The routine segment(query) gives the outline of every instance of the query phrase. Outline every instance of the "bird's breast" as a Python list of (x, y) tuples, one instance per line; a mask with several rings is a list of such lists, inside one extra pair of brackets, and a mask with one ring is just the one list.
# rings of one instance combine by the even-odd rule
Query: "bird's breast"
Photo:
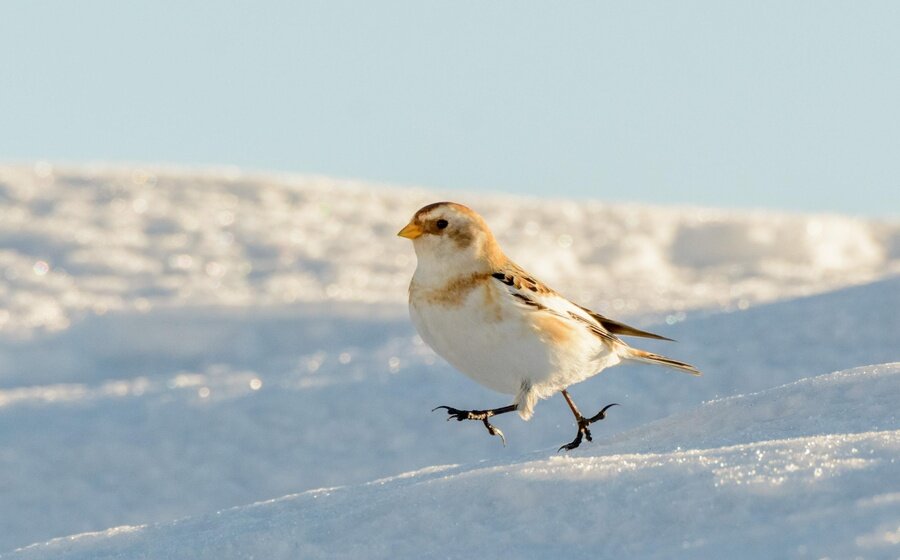
[(452, 305), (441, 304), (417, 291), (410, 292), (410, 313), (414, 324), (423, 340), (437, 353), (457, 369), (482, 384), (500, 392), (515, 394), (525, 380), (543, 376), (551, 366), (548, 350), (534, 335), (534, 330), (521, 315), (505, 308), (497, 295), (488, 284), (483, 287), (471, 290), (462, 301)]

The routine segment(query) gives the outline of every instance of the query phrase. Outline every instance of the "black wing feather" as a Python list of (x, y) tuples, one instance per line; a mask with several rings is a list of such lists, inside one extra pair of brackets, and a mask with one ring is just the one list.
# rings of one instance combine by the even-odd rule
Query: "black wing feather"
[(608, 318), (581, 306), (578, 306), (596, 320), (611, 333), (618, 335), (641, 337), (675, 342), (673, 339), (645, 331), (636, 328)]

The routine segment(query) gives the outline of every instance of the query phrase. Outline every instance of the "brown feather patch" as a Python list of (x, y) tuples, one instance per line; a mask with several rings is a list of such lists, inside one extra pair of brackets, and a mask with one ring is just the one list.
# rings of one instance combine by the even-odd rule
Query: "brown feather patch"
[(548, 337), (554, 344), (565, 344), (569, 342), (574, 335), (575, 327), (557, 315), (548, 313), (535, 313), (533, 319), (533, 323), (536, 329)]
[[(487, 261), (496, 266), (506, 260), (497, 242), (483, 218), (468, 207), (454, 202), (444, 201), (426, 205), (418, 210), (411, 221), (421, 227), (424, 233), (435, 235), (445, 235), (454, 241), (458, 247), (463, 248), (469, 247), (475, 239), (479, 231), (484, 232), (486, 238), (482, 247), (483, 256)], [(450, 222), (449, 228), (443, 229), (437, 227), (437, 220), (442, 217)], [(442, 208), (447, 211), (441, 212)]]
[(451, 280), (439, 289), (426, 290), (415, 286), (411, 286), (411, 292), (417, 296), (422, 297), (426, 302), (447, 307), (456, 307), (462, 305), (468, 295), (477, 287), (487, 281), (491, 277), (490, 273), (482, 273), (482, 272), (459, 276)]

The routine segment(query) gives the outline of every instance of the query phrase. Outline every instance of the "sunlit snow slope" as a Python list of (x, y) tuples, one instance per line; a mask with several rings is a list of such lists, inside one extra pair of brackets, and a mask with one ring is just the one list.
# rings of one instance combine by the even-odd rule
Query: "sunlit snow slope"
[[(886, 366), (778, 389), (767, 406), (761, 395), (703, 405), (704, 401), (758, 391), (837, 370), (900, 359), (900, 224), (833, 216), (779, 215), (452, 194), (485, 214), (512, 258), (581, 303), (680, 340), (643, 346), (697, 364), (706, 376), (696, 379), (645, 366), (618, 367), (573, 388), (573, 397), (587, 411), (618, 401), (576, 460), (555, 457), (556, 448), (573, 437), (575, 426), (561, 398), (539, 403), (535, 419), (497, 418), (510, 443), (505, 449), (476, 423), (448, 423), (430, 409), (439, 404), (482, 409), (507, 402), (453, 371), (416, 338), (405, 311), (406, 285), (415, 263), (409, 242), (394, 236), (419, 206), (451, 194), (319, 179), (141, 168), (56, 168), (42, 164), (0, 168), (0, 552), (64, 535), (196, 516), (191, 521), (62, 541), (28, 550), (25, 555), (100, 557), (123, 546), (121, 557), (249, 556), (293, 558), (297, 552), (356, 556), (363, 541), (375, 557), (393, 548), (414, 556), (382, 523), (413, 534), (430, 519), (437, 523), (435, 541), (494, 552), (515, 537), (517, 554), (541, 557), (561, 542), (574, 556), (622, 553), (667, 557), (703, 548), (724, 553), (755, 543), (796, 556), (819, 554), (814, 542), (878, 558), (899, 531), (894, 470), (896, 419), (876, 391), (896, 401), (897, 369)], [(857, 471), (885, 489), (844, 533), (830, 530), (828, 512), (805, 521), (789, 502), (856, 511), (869, 491), (855, 486), (763, 483), (729, 503), (753, 521), (743, 540), (682, 532), (730, 519), (719, 510), (695, 501), (680, 509), (664, 485), (699, 489), (722, 470), (684, 450), (704, 449), (744, 472), (781, 472), (787, 460), (828, 470), (828, 442), (886, 432), (847, 449), (872, 450), (878, 460)], [(204, 518), (219, 510), (329, 486), (342, 486), (329, 507), (313, 493)], [(561, 513), (566, 496), (601, 516), (585, 541), (575, 514)], [(574, 473), (600, 471), (607, 504), (593, 505)], [(700, 525), (665, 527), (649, 509), (658, 489), (669, 514)], [(524, 528), (486, 519), (511, 507), (521, 497)], [(385, 518), (364, 521), (358, 534), (345, 534), (358, 509)], [(796, 540), (778, 541), (771, 534), (779, 523), (793, 524)], [(812, 386), (828, 402), (791, 407)], [(425, 472), (377, 485), (352, 486), (419, 468)], [(651, 482), (653, 469), (675, 469), (659, 489)], [(535, 507), (550, 491), (560, 493), (556, 509)], [(837, 414), (833, 396), (845, 389), (850, 398)], [(792, 459), (807, 442), (812, 456), (804, 464)], [(733, 445), (783, 449), (764, 456)], [(452, 489), (471, 500), (440, 504)], [(783, 448), (782, 438), (816, 438)], [(396, 509), (410, 505), (410, 514), (398, 522)], [(661, 535), (642, 546), (642, 532)], [(446, 488), (434, 496), (416, 488)], [(640, 459), (613, 459), (638, 452)], [(432, 465), (460, 464), (449, 471)]]
[(22, 550), (15, 558), (300, 558), (461, 558), (476, 557), (657, 558), (890, 558), (900, 552), (900, 418), (900, 364), (865, 367), (817, 377), (754, 394), (713, 401), (693, 410), (619, 435), (606, 444), (563, 456), (539, 452), (504, 461), (431, 468), (359, 486), (317, 490), (186, 520), (149, 527), (126, 527), (54, 541)]
[(573, 298), (617, 315), (666, 314), (678, 321), (681, 312), (698, 308), (745, 307), (755, 302), (802, 295), (880, 278), (900, 270), (900, 225), (832, 215), (796, 215), (767, 212), (732, 212), (700, 208), (672, 208), (480, 195), (393, 188), (330, 179), (245, 175), (235, 171), (197, 172), (145, 169), (59, 168), (41, 164), (31, 167), (0, 166), (0, 327), (9, 337), (63, 329), (84, 317), (123, 309), (145, 312), (153, 309), (205, 305), (254, 308), (302, 302), (342, 301), (403, 303), (414, 260), (409, 243), (394, 236), (419, 206), (448, 197), (473, 206), (485, 216), (512, 259)]

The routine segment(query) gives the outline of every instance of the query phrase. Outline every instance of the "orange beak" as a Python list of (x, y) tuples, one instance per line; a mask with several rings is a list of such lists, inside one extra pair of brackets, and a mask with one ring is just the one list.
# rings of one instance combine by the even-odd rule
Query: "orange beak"
[(411, 222), (403, 228), (397, 235), (401, 237), (407, 238), (413, 240), (419, 237), (424, 234), (424, 230), (417, 224)]

